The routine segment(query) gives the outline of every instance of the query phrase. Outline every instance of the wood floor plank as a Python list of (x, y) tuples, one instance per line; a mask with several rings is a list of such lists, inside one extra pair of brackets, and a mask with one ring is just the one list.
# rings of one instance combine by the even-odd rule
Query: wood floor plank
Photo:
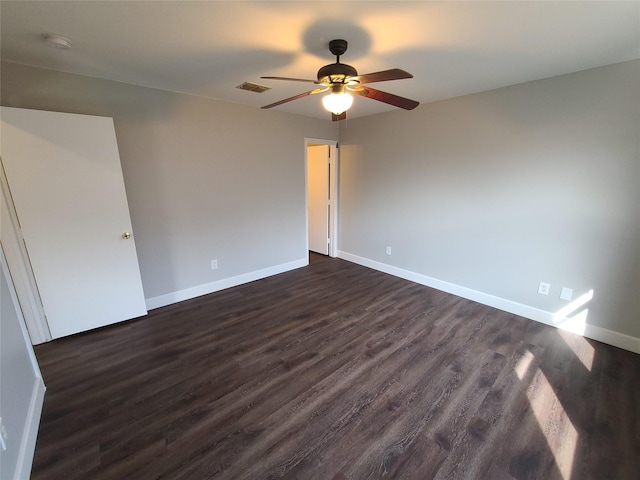
[(152, 311), (146, 317), (40, 345), (35, 350), (47, 387), (32, 475), (32, 479), (275, 479), (334, 480), (401, 479), (565, 480), (606, 479), (637, 480), (640, 469), (640, 356), (344, 261), (311, 254), (310, 266)]

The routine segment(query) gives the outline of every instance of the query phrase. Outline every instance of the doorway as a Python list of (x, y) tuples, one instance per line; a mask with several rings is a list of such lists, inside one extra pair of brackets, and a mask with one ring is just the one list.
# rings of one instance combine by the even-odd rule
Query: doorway
[(305, 139), (306, 194), (307, 198), (307, 250), (333, 257), (337, 257), (337, 181), (338, 159), (338, 141), (311, 139)]

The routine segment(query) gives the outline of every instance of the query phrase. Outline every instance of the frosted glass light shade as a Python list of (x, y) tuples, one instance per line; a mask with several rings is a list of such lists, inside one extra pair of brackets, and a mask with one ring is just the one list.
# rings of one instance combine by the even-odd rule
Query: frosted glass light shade
[(322, 101), (325, 109), (337, 115), (341, 114), (350, 108), (353, 102), (353, 98), (350, 94), (342, 92), (343, 93), (332, 93), (323, 97)]

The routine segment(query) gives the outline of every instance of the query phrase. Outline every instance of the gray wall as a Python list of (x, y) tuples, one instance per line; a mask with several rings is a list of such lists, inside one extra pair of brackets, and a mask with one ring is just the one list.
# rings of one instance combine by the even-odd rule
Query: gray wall
[[(594, 296), (588, 306), (587, 323), (640, 338), (640, 61), (633, 61), (425, 105), (410, 112), (401, 111), (352, 120), (341, 130), (340, 213), (340, 250), (553, 313), (568, 303), (559, 299), (561, 286), (574, 288), (574, 299), (593, 288)], [(536, 294), (540, 280), (552, 284), (549, 297)], [(386, 245), (393, 247), (392, 256), (385, 255)]]
[[(640, 129), (640, 62), (633, 61), (421, 106), (412, 112), (399, 111), (349, 121), (341, 127), (340, 216), (339, 250), (553, 313), (567, 304), (559, 298), (560, 286), (574, 288), (574, 298), (593, 288), (587, 322), (640, 338), (640, 252), (640, 147), (637, 140)], [(336, 139), (335, 123), (24, 66), (2, 64), (2, 105), (114, 116), (147, 299), (305, 257), (304, 137)], [(551, 283), (551, 293), (547, 298), (536, 293), (539, 280)], [(219, 259), (220, 270), (209, 270), (212, 258)], [(383, 254), (386, 245), (393, 246), (393, 256)]]
[[(151, 298), (306, 258), (305, 137), (337, 140), (337, 126), (330, 121), (297, 116), (180, 94), (14, 64), (4, 62), (2, 66), (1, 103), (8, 106), (113, 117), (116, 130), (146, 298)], [(219, 270), (210, 270), (211, 259), (218, 259)]]

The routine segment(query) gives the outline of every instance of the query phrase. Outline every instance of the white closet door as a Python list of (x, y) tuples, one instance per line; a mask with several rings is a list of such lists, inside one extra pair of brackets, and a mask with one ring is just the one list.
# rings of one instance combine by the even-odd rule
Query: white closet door
[(52, 336), (57, 338), (147, 314), (113, 123), (111, 118), (1, 107), (0, 152), (27, 250)]

